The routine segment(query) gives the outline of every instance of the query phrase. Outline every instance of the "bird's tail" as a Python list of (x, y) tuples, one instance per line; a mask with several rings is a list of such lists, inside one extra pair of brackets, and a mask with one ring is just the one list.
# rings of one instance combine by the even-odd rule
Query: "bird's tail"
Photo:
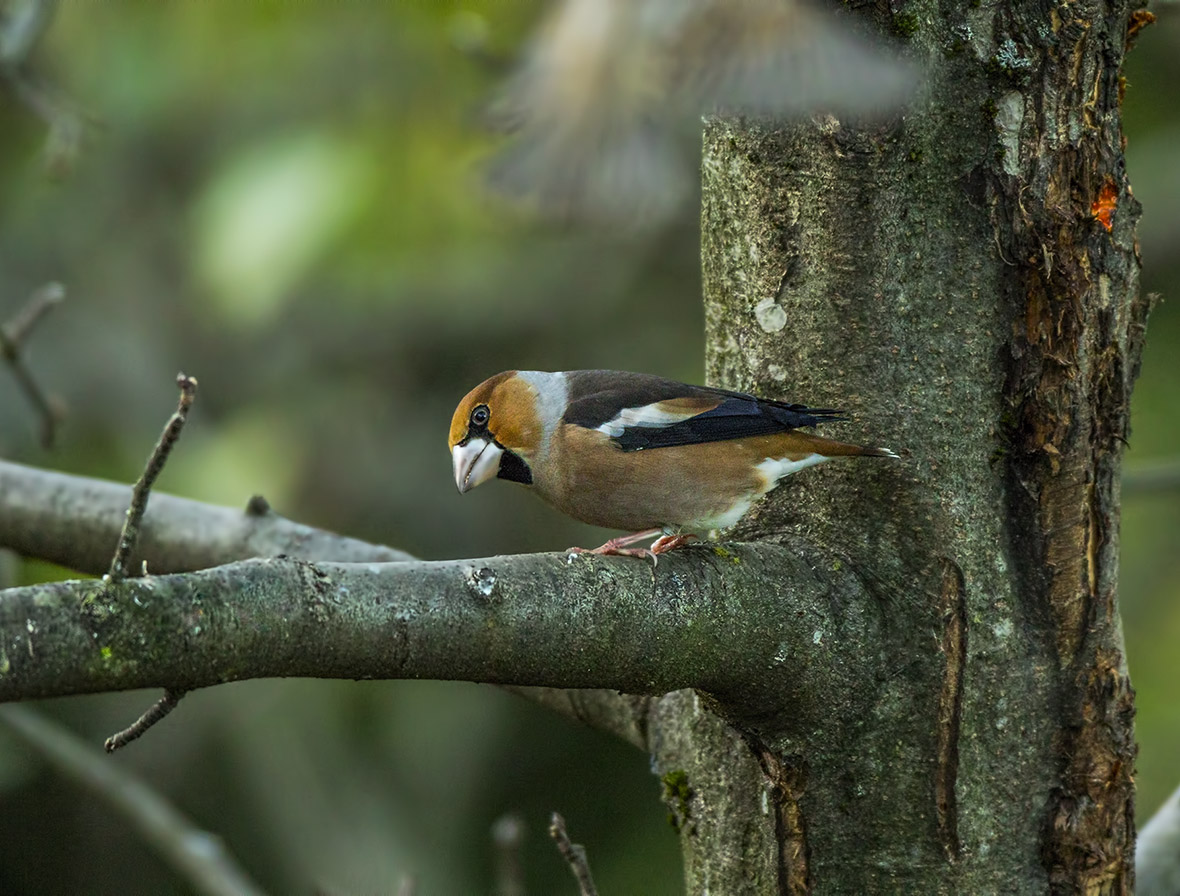
[(898, 459), (899, 455), (887, 448), (861, 445), (836, 441), (817, 436), (808, 435), (808, 441), (812, 451), (825, 457), (854, 456), (880, 457)]

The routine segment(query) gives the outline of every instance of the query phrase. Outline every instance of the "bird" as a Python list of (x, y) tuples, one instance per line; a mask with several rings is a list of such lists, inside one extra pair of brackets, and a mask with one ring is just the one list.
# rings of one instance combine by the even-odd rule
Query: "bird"
[[(464, 493), (494, 478), (521, 483), (563, 513), (588, 524), (634, 533), (614, 538), (594, 550), (575, 548), (571, 551), (656, 558), (694, 538), (734, 525), (788, 475), (839, 456), (898, 458), (890, 449), (834, 441), (802, 430), (843, 418), (837, 409), (813, 408), (719, 388), (691, 385), (649, 374), (608, 370), (544, 371), (510, 370), (493, 375), (465, 395), (453, 413), (448, 440), (458, 492)], [(652, 537), (650, 548), (627, 547)]]
[(578, 222), (633, 226), (661, 223), (679, 209), (691, 190), (702, 115), (733, 114), (799, 121), (821, 112), (860, 119), (892, 116), (911, 98), (919, 81), (917, 69), (888, 41), (857, 28), (856, 17), (833, 13), (832, 5), (807, 0), (557, 0), (550, 4), (487, 115), (488, 124), (513, 136), (489, 162), (486, 175), (493, 191), (521, 203), (546, 217)]

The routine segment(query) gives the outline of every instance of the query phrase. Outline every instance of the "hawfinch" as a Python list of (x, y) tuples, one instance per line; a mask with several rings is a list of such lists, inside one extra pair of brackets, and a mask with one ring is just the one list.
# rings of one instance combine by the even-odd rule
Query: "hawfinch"
[[(637, 533), (608, 541), (594, 553), (627, 554), (651, 557), (678, 546), (695, 534), (732, 526), (787, 475), (837, 456), (897, 457), (888, 449), (841, 443), (803, 432), (800, 428), (839, 419), (837, 410), (809, 408), (720, 389), (688, 385), (651, 375), (602, 370), (562, 372), (506, 371), (490, 378), (465, 395), (453, 415), (449, 438), (457, 487), (462, 494), (494, 477), (523, 483), (560, 511), (589, 524)], [(662, 533), (648, 551), (622, 547)]]

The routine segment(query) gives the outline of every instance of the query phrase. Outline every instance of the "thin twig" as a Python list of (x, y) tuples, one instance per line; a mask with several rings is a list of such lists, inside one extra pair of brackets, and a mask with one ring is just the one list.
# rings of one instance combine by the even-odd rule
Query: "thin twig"
[(65, 297), (65, 287), (59, 282), (50, 282), (35, 290), (24, 307), (8, 322), (3, 326), (4, 350), (5, 357), (11, 357), (9, 353), (17, 354), (20, 346), (47, 311), (61, 303)]
[(1180, 456), (1145, 463), (1127, 466), (1123, 470), (1121, 487), (1123, 495), (1146, 495), (1180, 489)]
[(176, 706), (185, 694), (185, 690), (175, 690), (167, 689), (162, 697), (130, 726), (107, 738), (104, 744), (104, 748), (107, 753), (112, 753), (142, 736), (145, 732), (169, 714)]
[(197, 380), (180, 373), (176, 380), (181, 392), (178, 408), (168, 422), (148, 461), (143, 473), (133, 490), (131, 503), (126, 512), (126, 518), (115, 554), (105, 580), (118, 583), (126, 577), (126, 566), (138, 540), (139, 528), (146, 510), (151, 488), (162, 469), (183, 427), (197, 391)]
[(494, 870), (494, 891), (497, 896), (524, 896), (525, 892), (520, 854), (523, 837), (523, 821), (517, 813), (508, 813), (501, 816), (493, 823), (491, 831), (495, 849)]
[(219, 838), (197, 827), (170, 803), (141, 780), (113, 763), (104, 760), (69, 731), (24, 707), (10, 704), (0, 707), (0, 721), (61, 772), (96, 794), (126, 818), (144, 840), (149, 844), (182, 875), (192, 890), (210, 896), (262, 896), (262, 892), (238, 865)]
[(57, 0), (26, 0), (22, 3), (9, 3), (0, 13), (0, 67), (15, 68), (22, 66), (51, 23), (57, 4)]
[(23, 65), (50, 25), (53, 20), (53, 14), (58, 5), (57, 0), (26, 0), (17, 4), (8, 4), (4, 11), (0, 11), (0, 66), (15, 68)]
[(46, 449), (53, 447), (57, 426), (63, 416), (60, 402), (43, 392), (22, 358), (23, 344), (33, 329), (48, 311), (64, 299), (65, 291), (61, 284), (53, 282), (43, 286), (34, 292), (25, 305), (10, 321), (0, 326), (0, 355), (8, 364), (21, 390), (35, 409), (41, 420), (41, 444)]
[(564, 819), (559, 813), (553, 812), (549, 832), (562, 856), (569, 866), (578, 884), (580, 896), (597, 896), (597, 891), (592, 879), (585, 850), (582, 845), (572, 843), (567, 832)]
[(19, 560), (19, 555), (10, 550), (0, 548), (0, 591), (14, 586), (17, 580), (17, 575)]
[(51, 177), (62, 178), (72, 170), (80, 153), (88, 128), (97, 125), (96, 120), (79, 110), (72, 101), (44, 80), (23, 67), (0, 73), (4, 75), (14, 96), (45, 123), (48, 129), (43, 155), (45, 169)]
[(10, 3), (0, 11), (0, 86), (6, 84), (13, 96), (47, 124), (49, 131), (45, 154), (47, 166), (51, 173), (60, 174), (68, 171), (77, 156), (88, 120), (74, 105), (34, 72), (29, 64), (29, 57), (51, 24), (58, 4), (57, 0), (26, 0), (20, 3)]

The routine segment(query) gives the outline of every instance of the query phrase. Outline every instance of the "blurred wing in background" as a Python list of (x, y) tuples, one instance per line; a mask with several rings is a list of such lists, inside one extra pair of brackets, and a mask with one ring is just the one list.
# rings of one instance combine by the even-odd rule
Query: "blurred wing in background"
[(548, 217), (611, 221), (635, 213), (658, 220), (679, 206), (687, 189), (684, 160), (674, 144), (661, 54), (650, 7), (667, 5), (623, 0), (561, 0), (542, 22), (493, 109), (493, 122), (513, 134), (511, 142), (491, 163), (487, 174), (493, 189)]
[(657, 223), (679, 207), (691, 188), (686, 155), (701, 115), (716, 112), (754, 114), (789, 120), (820, 111), (877, 118), (898, 111), (918, 81), (917, 72), (883, 45), (855, 32), (855, 22), (795, 0), (559, 0), (542, 22), (492, 113), (497, 124), (515, 135), (489, 166), (489, 181), (496, 190), (550, 218), (630, 225)]
[[(779, 119), (801, 118), (819, 112), (867, 118), (884, 118), (898, 111), (911, 96), (918, 82), (918, 71), (885, 42), (858, 31), (864, 21), (795, 0), (703, 0), (695, 5), (697, 13), (686, 20), (669, 57), (669, 90), (680, 107), (694, 115), (713, 112), (763, 115)], [(655, 5), (674, 6), (676, 0), (661, 0)]]

